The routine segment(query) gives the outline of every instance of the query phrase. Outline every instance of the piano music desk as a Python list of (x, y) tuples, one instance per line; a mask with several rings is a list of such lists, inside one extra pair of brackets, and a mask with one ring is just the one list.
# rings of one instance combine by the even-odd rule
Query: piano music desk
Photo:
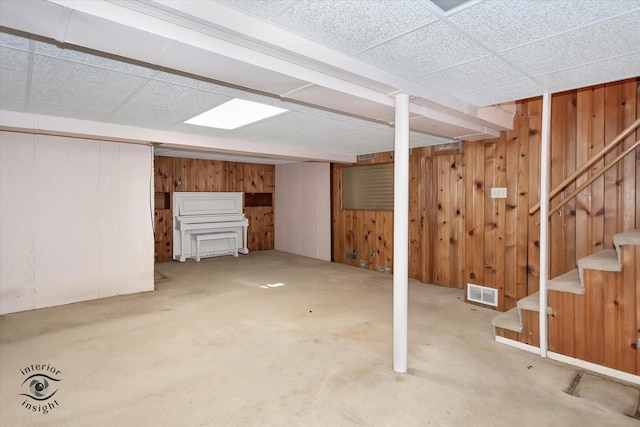
[[(228, 254), (236, 257), (238, 256), (237, 241), (237, 234), (233, 232), (222, 232), (218, 233), (211, 233), (193, 234), (191, 235), (192, 241), (192, 253), (195, 252), (195, 260), (199, 262), (201, 257), (200, 252), (200, 246), (201, 242), (211, 240), (229, 240), (232, 245), (232, 250), (224, 255)], [(195, 242), (195, 251), (193, 249), (193, 245)]]

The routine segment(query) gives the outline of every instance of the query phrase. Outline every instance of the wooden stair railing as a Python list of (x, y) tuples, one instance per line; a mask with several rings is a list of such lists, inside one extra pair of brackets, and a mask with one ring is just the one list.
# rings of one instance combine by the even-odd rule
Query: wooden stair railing
[[(639, 118), (612, 140), (611, 143), (604, 147), (601, 151), (591, 158), (562, 182), (549, 193), (549, 199), (551, 199), (560, 193), (567, 186), (583, 174), (594, 164), (614, 148), (638, 127), (640, 126), (640, 118)], [(602, 175), (610, 168), (616, 164), (637, 147), (640, 141), (636, 141), (634, 144), (618, 156), (610, 163), (569, 195), (557, 206), (549, 210), (549, 216), (558, 210), (590, 184)], [(532, 215), (540, 209), (540, 201), (529, 210), (529, 215)]]

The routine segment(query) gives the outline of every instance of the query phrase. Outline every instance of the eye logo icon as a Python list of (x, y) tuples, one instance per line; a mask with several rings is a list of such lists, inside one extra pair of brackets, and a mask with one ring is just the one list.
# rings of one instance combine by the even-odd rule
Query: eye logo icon
[(29, 382), (29, 393), (23, 393), (20, 395), (26, 396), (34, 400), (41, 401), (47, 400), (57, 393), (57, 389), (53, 390), (53, 388), (50, 384), (50, 381), (55, 382), (61, 381), (44, 374), (34, 374), (24, 380), (23, 385)]

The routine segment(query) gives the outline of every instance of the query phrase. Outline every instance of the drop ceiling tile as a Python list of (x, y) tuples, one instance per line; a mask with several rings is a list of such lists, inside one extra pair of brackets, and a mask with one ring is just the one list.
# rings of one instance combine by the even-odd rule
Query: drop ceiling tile
[(51, 43), (40, 41), (35, 42), (34, 52), (41, 55), (61, 59), (72, 62), (89, 65), (105, 69), (147, 78), (152, 76), (155, 70), (149, 67), (123, 61), (122, 58), (109, 57), (108, 54), (99, 55), (97, 52), (90, 53), (86, 50), (81, 50), (73, 46), (67, 44), (60, 47)]
[(29, 53), (24, 51), (4, 47), (0, 47), (0, 96), (16, 98), (24, 100), (26, 96), (27, 84), (27, 80), (25, 77), (28, 73)]
[(526, 78), (527, 76), (500, 59), (494, 56), (489, 56), (484, 58), (466, 63), (433, 73), (427, 75), (413, 80), (417, 83), (445, 93), (450, 93), (452, 94), (471, 91), (507, 83)]
[(640, 50), (632, 54), (617, 57), (613, 60), (606, 60), (588, 64), (573, 68), (535, 77), (543, 83), (550, 92), (554, 92), (583, 87), (640, 76)]
[(25, 112), (25, 99), (20, 99), (8, 97), (0, 96), (0, 109), (3, 110)]
[(638, 11), (549, 38), (524, 46), (502, 52), (504, 58), (533, 75), (547, 74), (552, 72), (634, 52), (640, 45), (640, 11)]
[(267, 20), (276, 15), (286, 6), (292, 1), (288, 0), (224, 0), (218, 2), (225, 6)]
[(229, 97), (173, 84), (152, 80), (134, 95), (116, 111), (116, 114), (135, 117), (148, 118), (174, 123), (182, 122), (230, 100)]
[(99, 111), (112, 111), (146, 82), (144, 78), (86, 65), (45, 56), (36, 55), (34, 61), (31, 94), (31, 101), (43, 102)]
[(636, 0), (565, 0), (543, 1), (519, 0), (489, 0), (461, 11), (449, 17), (450, 21), (454, 23), (496, 51), (500, 51), (534, 41), (546, 37), (640, 8), (640, 3)]
[(518, 100), (541, 95), (545, 92), (544, 88), (533, 81), (528, 79), (518, 81), (499, 86), (484, 88), (479, 90), (458, 94), (457, 97), (476, 106), (485, 106), (500, 103)]
[(27, 51), (31, 50), (30, 49), (30, 39), (17, 35), (5, 32), (0, 31), (0, 46)]
[(442, 21), (438, 21), (430, 24), (419, 30), (410, 33), (362, 53), (358, 57), (366, 62), (405, 78), (411, 79), (446, 68), (486, 56), (488, 52), (484, 50), (481, 46), (460, 33)]
[(107, 112), (88, 109), (86, 109), (68, 105), (54, 104), (43, 102), (31, 101), (28, 105), (26, 112), (34, 114), (38, 114), (84, 120), (102, 122), (106, 121)]
[(120, 114), (114, 114), (109, 116), (107, 122), (115, 124), (143, 128), (159, 130), (168, 130), (174, 124), (171, 122), (165, 121), (149, 117), (131, 116)]
[(437, 18), (427, 10), (424, 3), (413, 0), (401, 0), (369, 1), (365, 0), (349, 1), (340, 0), (332, 1), (302, 0), (297, 2), (273, 19), (273, 22), (299, 35), (327, 46), (347, 53), (354, 54), (410, 30), (433, 21)]

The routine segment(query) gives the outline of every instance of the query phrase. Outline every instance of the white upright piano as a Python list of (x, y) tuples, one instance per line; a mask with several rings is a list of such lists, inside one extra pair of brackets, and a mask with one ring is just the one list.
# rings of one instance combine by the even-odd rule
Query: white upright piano
[[(173, 259), (182, 262), (189, 258), (195, 258), (223, 255), (229, 255), (234, 253), (248, 254), (247, 241), (248, 220), (243, 213), (243, 192), (174, 192), (173, 199)], [(195, 242), (198, 235), (214, 237), (217, 232), (221, 236), (231, 236), (236, 238), (226, 239), (215, 239), (198, 241), (199, 253), (195, 253)], [(236, 244), (235, 248), (229, 247)]]

